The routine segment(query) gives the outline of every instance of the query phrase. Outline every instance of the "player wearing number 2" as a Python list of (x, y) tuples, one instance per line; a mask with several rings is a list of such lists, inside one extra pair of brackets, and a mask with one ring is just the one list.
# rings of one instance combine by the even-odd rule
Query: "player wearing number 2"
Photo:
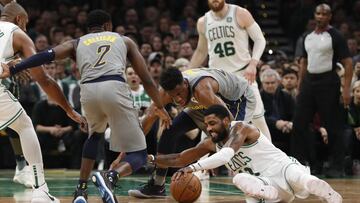
[[(204, 113), (205, 116), (204, 121), (210, 136), (201, 142), (195, 147), (186, 150), (178, 154), (160, 155), (155, 157), (150, 154), (149, 158), (151, 162), (155, 162), (158, 166), (167, 167), (181, 167), (192, 164), (179, 170), (172, 178), (177, 180), (180, 176), (200, 170), (212, 169), (224, 165), (236, 174), (233, 179), (233, 183), (246, 194), (246, 203), (265, 202), (291, 202), (296, 197), (304, 199), (313, 194), (332, 203), (342, 203), (342, 197), (335, 191), (331, 187), (328, 183), (311, 175), (308, 168), (300, 164), (296, 159), (289, 157), (283, 152), (277, 148), (256, 128), (241, 121), (235, 121), (231, 122), (229, 112), (223, 105), (212, 105)], [(210, 157), (191, 164), (209, 152), (217, 152)]]
[[(252, 121), (262, 132), (267, 137), (271, 140), (270, 133), (264, 118), (264, 108), (255, 78), (256, 78), (256, 67), (264, 50), (266, 42), (264, 37), (260, 28), (251, 15), (246, 9), (235, 5), (225, 3), (225, 0), (208, 0), (208, 4), (210, 9), (207, 13), (198, 20), (197, 25), (199, 36), (197, 47), (192, 57), (190, 64), (190, 68), (197, 68), (201, 66), (208, 53), (209, 57), (209, 67), (221, 69), (236, 74), (234, 75), (243, 76), (250, 82), (256, 98), (257, 104)], [(249, 44), (249, 36), (253, 40), (254, 44), (252, 48), (252, 52), (250, 55)]]
[(128, 175), (140, 168), (146, 161), (147, 154), (145, 138), (138, 119), (138, 113), (131, 97), (131, 91), (124, 78), (125, 74), (126, 60), (129, 59), (134, 69), (142, 80), (145, 89), (157, 108), (158, 116), (168, 124), (170, 119), (162, 104), (157, 88), (148, 71), (143, 58), (139, 52), (135, 43), (128, 38), (112, 32), (112, 25), (110, 15), (102, 10), (95, 10), (89, 13), (87, 22), (90, 33), (81, 37), (76, 40), (72, 40), (59, 45), (50, 50), (37, 54), (10, 68), (3, 64), (4, 72), (2, 78), (7, 71), (13, 74), (27, 68), (67, 57), (76, 57), (77, 66), (81, 75), (80, 86), (81, 104), (89, 124), (89, 137), (83, 146), (83, 150), (79, 184), (75, 192), (74, 199), (75, 203), (87, 203), (87, 181), (93, 168), (97, 152), (98, 141), (103, 134), (108, 123), (111, 129), (110, 144), (111, 151), (126, 152), (126, 156), (120, 163), (117, 171), (97, 172), (93, 175), (92, 180), (99, 190), (101, 194), (103, 201), (107, 203), (113, 203), (117, 202), (113, 189), (118, 177)]

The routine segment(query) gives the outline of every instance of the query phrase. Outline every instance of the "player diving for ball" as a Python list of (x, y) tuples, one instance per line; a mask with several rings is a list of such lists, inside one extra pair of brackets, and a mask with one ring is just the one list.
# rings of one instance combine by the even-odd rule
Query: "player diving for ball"
[[(212, 105), (204, 112), (205, 116), (204, 121), (210, 135), (211, 136), (200, 142), (197, 146), (176, 154), (161, 155), (155, 156), (149, 155), (150, 161), (155, 163), (159, 166), (166, 167), (186, 167), (179, 170), (173, 177), (175, 180), (188, 173), (192, 173), (196, 171), (211, 169), (224, 165), (236, 174), (233, 178), (233, 184), (245, 193), (247, 203), (263, 201), (270, 202), (291, 202), (297, 197), (303, 199), (307, 198), (311, 194), (315, 195), (331, 203), (341, 203), (342, 199), (341, 195), (332, 189), (330, 185), (324, 181), (310, 174), (309, 169), (298, 162), (295, 158), (289, 157), (283, 152), (274, 146), (258, 129), (251, 125), (241, 121), (235, 121), (231, 122), (228, 110), (223, 105)], [(211, 152), (217, 152), (209, 157), (192, 164), (190, 164)]]

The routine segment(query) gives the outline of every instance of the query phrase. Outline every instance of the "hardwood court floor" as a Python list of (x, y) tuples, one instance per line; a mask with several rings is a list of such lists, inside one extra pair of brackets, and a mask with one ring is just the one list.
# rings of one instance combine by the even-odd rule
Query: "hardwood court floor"
[[(217, 202), (226, 203), (245, 202), (243, 193), (234, 186), (232, 185), (230, 177), (216, 177), (206, 181), (202, 181), (203, 189), (201, 197), (196, 202), (209, 203)], [(46, 170), (46, 176), (49, 187), (52, 194), (60, 199), (64, 203), (70, 203), (72, 200), (72, 194), (77, 183), (78, 171), (58, 170)], [(13, 171), (5, 170), (0, 170), (0, 203), (22, 203), (29, 202), (31, 197), (32, 189), (25, 189), (22, 185), (16, 184), (12, 182)], [(132, 198), (127, 196), (127, 190), (138, 186), (138, 185), (147, 181), (147, 177), (143, 176), (132, 176), (121, 179), (120, 186), (116, 190), (117, 197), (119, 202), (126, 202), (130, 203), (134, 202), (147, 203), (155, 202), (160, 203), (168, 203), (175, 202), (170, 196), (163, 199), (140, 199)], [(355, 178), (335, 179), (326, 180), (342, 195), (344, 199), (343, 203), (360, 203), (360, 177)], [(98, 203), (102, 202), (96, 189), (90, 182), (89, 185), (89, 203)], [(296, 200), (295, 203), (311, 203), (322, 202), (314, 196), (312, 196), (305, 200)]]

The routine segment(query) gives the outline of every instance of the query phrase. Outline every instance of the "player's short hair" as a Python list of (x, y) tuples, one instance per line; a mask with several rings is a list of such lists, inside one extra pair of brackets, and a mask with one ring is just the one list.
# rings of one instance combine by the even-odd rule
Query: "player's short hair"
[(226, 107), (222, 106), (224, 105), (220, 105), (216, 104), (218, 105), (213, 105), (206, 109), (204, 113), (204, 116), (207, 116), (213, 114), (221, 119), (223, 119), (227, 117), (230, 117), (229, 112)]
[(88, 28), (99, 27), (103, 26), (105, 23), (110, 22), (111, 22), (111, 18), (110, 14), (109, 14), (103, 10), (97, 9), (92, 11), (88, 14), (87, 21), (87, 26)]
[(164, 70), (163, 70), (160, 77), (160, 85), (165, 91), (169, 91), (175, 89), (177, 85), (178, 85), (182, 84), (183, 80), (184, 80), (181, 71), (176, 68), (172, 67), (169, 68)]

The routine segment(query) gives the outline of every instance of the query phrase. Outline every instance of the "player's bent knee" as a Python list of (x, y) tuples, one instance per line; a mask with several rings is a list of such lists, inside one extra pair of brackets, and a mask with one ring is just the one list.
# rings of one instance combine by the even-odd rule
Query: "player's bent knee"
[(97, 153), (98, 143), (101, 137), (102, 135), (103, 137), (103, 133), (93, 133), (85, 142), (83, 147), (83, 151), (82, 156), (83, 158), (87, 158), (93, 160), (97, 159), (96, 158)]
[(131, 167), (133, 172), (137, 171), (139, 169), (144, 165), (146, 164), (147, 160), (147, 150), (145, 149), (143, 150), (136, 151), (134, 152), (130, 152), (126, 153), (126, 155), (124, 159), (124, 163), (125, 162), (129, 163)]

